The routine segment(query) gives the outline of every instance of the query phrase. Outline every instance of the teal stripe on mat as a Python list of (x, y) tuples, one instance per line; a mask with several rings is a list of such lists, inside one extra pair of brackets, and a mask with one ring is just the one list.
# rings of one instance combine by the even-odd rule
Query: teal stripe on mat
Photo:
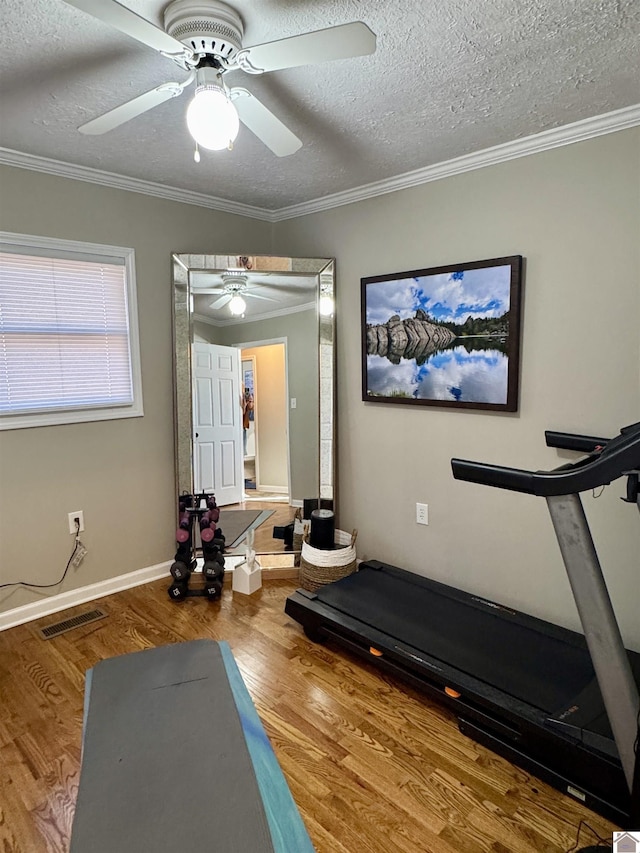
[(83, 708), (83, 722), (81, 752), (81, 758), (84, 751), (84, 747), (86, 727), (89, 709), (90, 697), (93, 673), (93, 669), (90, 669), (85, 672), (85, 686)]
[(286, 781), (229, 646), (227, 642), (220, 640), (219, 645), (240, 718), (246, 742), (252, 761), (276, 853), (315, 853), (315, 851)]

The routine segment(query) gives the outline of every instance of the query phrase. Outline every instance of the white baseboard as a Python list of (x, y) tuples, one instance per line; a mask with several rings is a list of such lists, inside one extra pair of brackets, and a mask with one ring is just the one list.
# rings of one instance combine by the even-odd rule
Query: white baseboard
[(149, 567), (45, 598), (45, 599), (15, 608), (0, 614), (0, 631), (64, 610), (68, 608), (165, 577), (169, 577), (169, 571), (172, 561), (169, 561)]
[[(169, 569), (173, 561), (166, 562), (65, 592), (0, 613), (0, 631), (8, 629), (67, 609), (100, 598), (160, 579), (165, 578), (170, 581)], [(263, 569), (263, 580), (271, 579), (296, 578), (300, 570), (296, 569)], [(244, 561), (245, 556), (225, 556), (225, 574), (230, 578), (235, 566)], [(198, 562), (198, 569), (202, 569), (202, 558)]]

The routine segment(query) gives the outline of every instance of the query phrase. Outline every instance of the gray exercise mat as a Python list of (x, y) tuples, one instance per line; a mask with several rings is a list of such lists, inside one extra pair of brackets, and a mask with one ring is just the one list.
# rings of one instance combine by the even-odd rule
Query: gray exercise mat
[(274, 853), (268, 823), (220, 648), (214, 641), (199, 640), (137, 652), (100, 662), (91, 672), (90, 694), (84, 737), (81, 776), (69, 853), (229, 853)]
[(274, 514), (274, 510), (236, 510), (222, 509), (219, 518), (217, 526), (221, 529), (222, 533), (225, 538), (225, 546), (227, 549), (239, 545), (245, 538), (249, 530), (255, 529), (265, 522), (270, 516)]

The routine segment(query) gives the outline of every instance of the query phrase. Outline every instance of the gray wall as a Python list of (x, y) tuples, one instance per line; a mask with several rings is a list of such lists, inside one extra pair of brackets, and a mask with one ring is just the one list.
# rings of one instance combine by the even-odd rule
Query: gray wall
[[(543, 499), (454, 481), (449, 466), (453, 456), (533, 469), (555, 467), (565, 460), (543, 443), (545, 427), (607, 436), (640, 417), (640, 128), (635, 128), (280, 224), (274, 249), (278, 254), (336, 256), (337, 276), (339, 518), (342, 529), (359, 529), (358, 555), (382, 559), (574, 628), (580, 625)], [(515, 254), (526, 257), (520, 410), (513, 415), (361, 402), (360, 313), (360, 277)], [(627, 644), (639, 649), (640, 520), (636, 509), (619, 501), (623, 483), (618, 481), (597, 498), (583, 498)], [(429, 503), (429, 527), (415, 524), (415, 502)]]
[(61, 576), (74, 544), (67, 525), (67, 512), (84, 509), (86, 531), (81, 537), (89, 552), (80, 568), (70, 570), (63, 586), (34, 592), (20, 587), (0, 590), (0, 612), (57, 593), (170, 560), (175, 549), (175, 514), (173, 448), (171, 252), (246, 252), (248, 247), (257, 252), (270, 253), (272, 225), (259, 221), (215, 212), (206, 209), (4, 166), (0, 171), (0, 230), (130, 247), (135, 248), (144, 404), (143, 418), (5, 431), (0, 434), (0, 583), (24, 579), (48, 584)]

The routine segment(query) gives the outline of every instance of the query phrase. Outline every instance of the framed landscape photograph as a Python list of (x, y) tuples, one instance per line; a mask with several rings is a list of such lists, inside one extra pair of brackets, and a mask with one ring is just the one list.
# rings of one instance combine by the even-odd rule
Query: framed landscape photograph
[(363, 401), (517, 412), (520, 344), (520, 303), (523, 261), (521, 256), (506, 257), (369, 277), (361, 279), (362, 331), (362, 397)]

